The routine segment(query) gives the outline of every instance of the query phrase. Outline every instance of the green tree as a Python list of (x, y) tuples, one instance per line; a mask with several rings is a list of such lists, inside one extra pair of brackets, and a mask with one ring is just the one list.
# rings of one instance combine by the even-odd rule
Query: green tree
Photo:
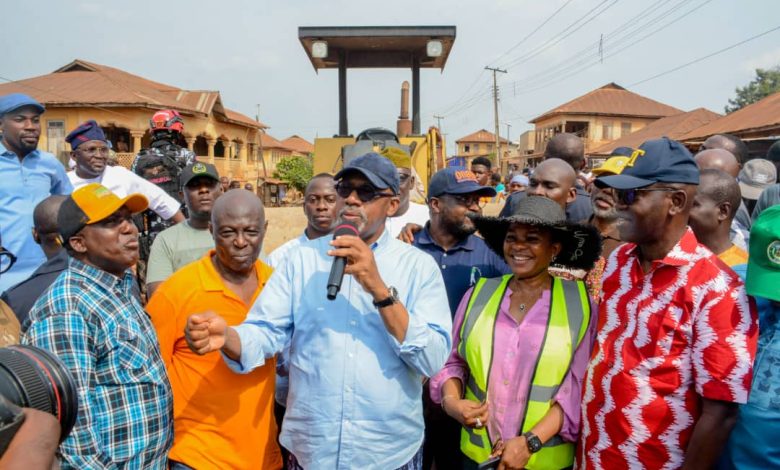
[(285, 182), (296, 189), (302, 192), (313, 175), (313, 168), (310, 158), (299, 156), (292, 156), (280, 160), (277, 164), (273, 176)]
[(725, 113), (730, 113), (756, 102), (774, 93), (780, 91), (780, 66), (767, 69), (756, 69), (756, 77), (744, 87), (737, 87), (735, 90), (736, 95), (734, 99), (729, 99), (728, 104), (725, 108)]

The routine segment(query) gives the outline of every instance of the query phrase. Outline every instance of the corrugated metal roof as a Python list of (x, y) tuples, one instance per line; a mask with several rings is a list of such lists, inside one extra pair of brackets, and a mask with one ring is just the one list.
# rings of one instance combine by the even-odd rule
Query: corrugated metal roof
[(55, 107), (96, 106), (108, 108), (117, 107), (144, 107), (152, 109), (173, 108), (185, 114), (206, 116), (217, 111), (214, 115), (246, 126), (258, 128), (266, 126), (251, 119), (240, 113), (226, 109), (222, 112), (221, 99), (218, 91), (207, 91), (185, 90), (169, 85), (157, 82), (111, 67), (78, 59), (49, 74), (4, 84), (0, 84), (0, 95), (17, 92), (26, 93), (47, 106)]
[(704, 108), (698, 108), (692, 111), (681, 113), (656, 120), (642, 128), (628, 135), (588, 151), (589, 155), (609, 155), (615, 148), (622, 147), (638, 148), (645, 141), (665, 136), (678, 141), (684, 135), (691, 131), (718, 119), (722, 116)]
[(780, 91), (708, 124), (693, 130), (680, 138), (684, 141), (694, 141), (703, 140), (712, 135), (726, 133), (740, 135), (766, 130), (776, 134), (780, 128)]
[[(466, 136), (456, 140), (456, 143), (495, 143), (496, 138), (494, 134), (484, 129), (480, 130)], [(507, 140), (503, 138), (500, 138), (501, 143), (507, 143)]]
[(565, 103), (540, 115), (528, 122), (533, 123), (558, 114), (604, 115), (643, 117), (658, 118), (681, 113), (681, 110), (629, 91), (613, 82), (601, 87)]

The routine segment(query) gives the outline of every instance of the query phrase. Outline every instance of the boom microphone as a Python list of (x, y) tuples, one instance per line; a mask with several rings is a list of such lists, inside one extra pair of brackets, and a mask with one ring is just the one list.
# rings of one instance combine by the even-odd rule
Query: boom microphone
[[(347, 261), (345, 257), (334, 257), (334, 258), (327, 285), (327, 298), (330, 300), (334, 300), (340, 290)], [(341, 236), (351, 236), (349, 235), (359, 236), (359, 232), (356, 226), (350, 222), (343, 222), (334, 229), (333, 240)]]

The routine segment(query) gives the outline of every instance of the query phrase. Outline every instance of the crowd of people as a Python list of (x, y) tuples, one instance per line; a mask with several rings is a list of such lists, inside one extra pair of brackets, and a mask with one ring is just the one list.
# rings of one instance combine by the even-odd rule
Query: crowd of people
[[(780, 186), (777, 182), (780, 141), (759, 159), (734, 135), (712, 135), (694, 155), (681, 143), (661, 137), (635, 148), (619, 148), (600, 166), (590, 169), (583, 141), (574, 134), (557, 134), (547, 142), (542, 163), (502, 175), (488, 158), (475, 158), (468, 168), (441, 168), (429, 180), (423, 205), (409, 200), (416, 183), (409, 154), (393, 146), (350, 159), (338, 173), (314, 175), (304, 190), (303, 212), (308, 223), (301, 234), (264, 256), (263, 240), (270, 227), (258, 195), (174, 146), (184, 124), (177, 112), (164, 112), (155, 128), (161, 135), (133, 171), (107, 164), (110, 145), (96, 121), (83, 122), (68, 135), (74, 169), (67, 171), (53, 155), (37, 149), (44, 107), (26, 94), (0, 96), (0, 347), (18, 342), (52, 351), (72, 374), (79, 395), (76, 425), (48, 460), (61, 468), (238, 469), (541, 469), (780, 468), (780, 379), (775, 369), (780, 356)], [(166, 155), (170, 148), (185, 161), (172, 189), (143, 177), (145, 156)], [(163, 222), (141, 264), (143, 219), (151, 211)], [(31, 455), (12, 447), (0, 459), (0, 468), (31, 468)], [(489, 202), (497, 215), (482, 213)]]

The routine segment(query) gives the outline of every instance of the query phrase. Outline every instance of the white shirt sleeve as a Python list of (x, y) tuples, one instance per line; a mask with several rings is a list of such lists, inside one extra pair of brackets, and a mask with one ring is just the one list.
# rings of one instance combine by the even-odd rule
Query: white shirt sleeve
[(169, 195), (160, 187), (146, 180), (132, 172), (127, 169), (127, 176), (131, 192), (135, 192), (143, 194), (149, 201), (149, 208), (166, 220), (174, 216), (180, 209), (181, 204), (175, 199)]

